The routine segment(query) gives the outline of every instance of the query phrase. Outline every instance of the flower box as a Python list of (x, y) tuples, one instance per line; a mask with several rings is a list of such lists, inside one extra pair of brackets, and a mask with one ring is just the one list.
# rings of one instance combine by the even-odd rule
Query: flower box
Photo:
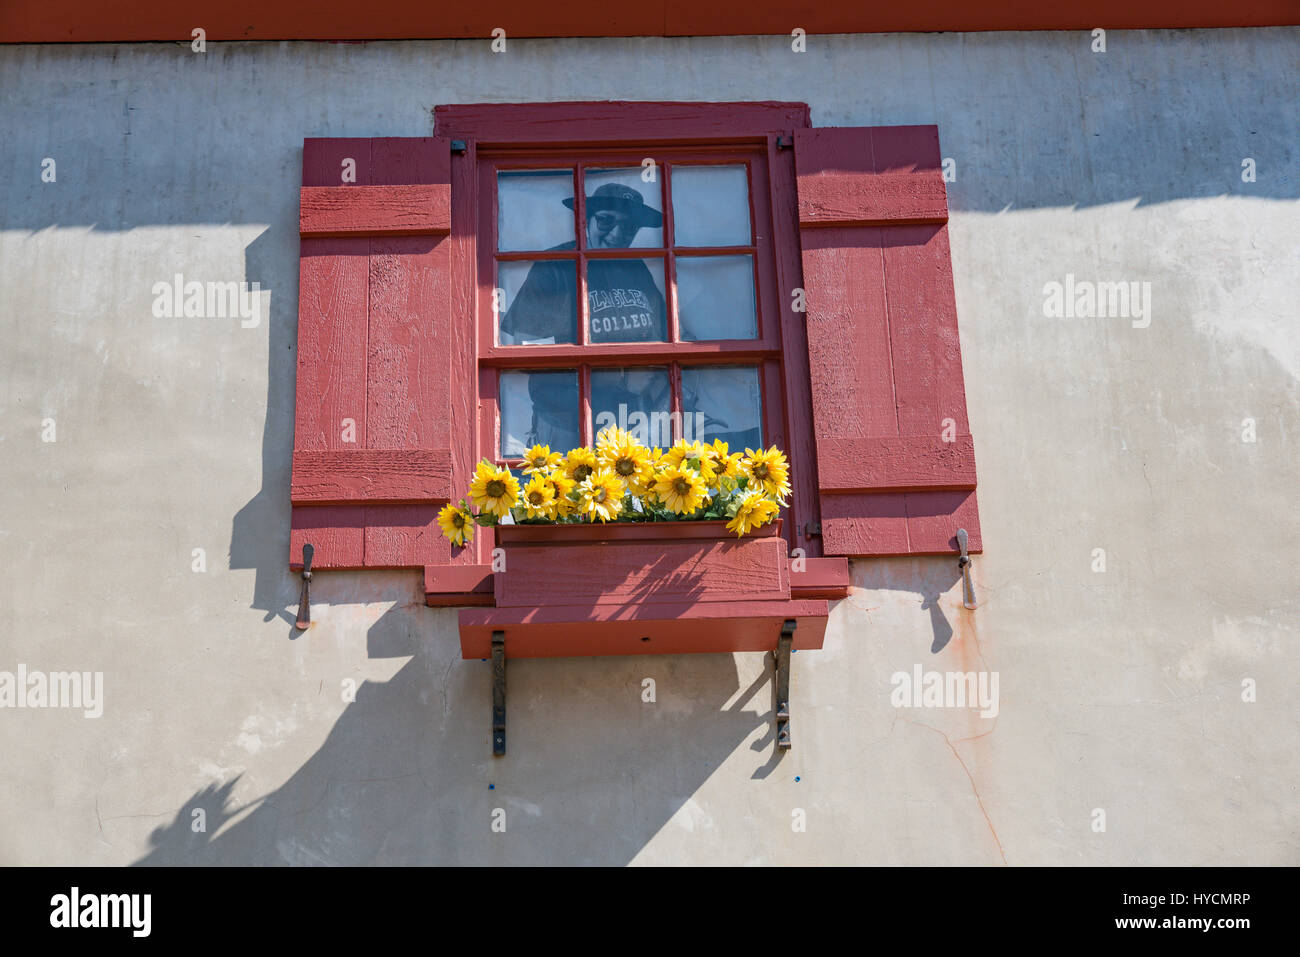
[[(737, 541), (737, 535), (727, 530), (725, 521), (687, 521), (597, 523), (583, 524), (508, 524), (495, 526), (496, 543), (501, 546), (582, 542), (662, 541), (667, 542), (704, 539)], [(778, 518), (767, 525), (752, 530), (740, 539), (780, 537), (782, 520)]]
[(497, 543), (504, 551), (504, 567), (493, 576), (496, 607), (538, 607), (555, 603), (569, 606), (641, 603), (682, 605), (697, 602), (787, 600), (790, 596), (788, 555), (779, 520), (739, 538), (726, 531), (724, 521), (560, 525), (508, 525), (496, 527)]

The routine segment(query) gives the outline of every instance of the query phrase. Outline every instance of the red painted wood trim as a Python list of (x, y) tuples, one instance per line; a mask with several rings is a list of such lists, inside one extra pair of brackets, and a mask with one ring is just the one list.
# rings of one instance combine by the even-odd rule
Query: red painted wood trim
[(800, 227), (857, 226), (914, 223), (945, 223), (949, 217), (943, 180), (937, 126), (922, 126), (801, 129), (794, 132)]
[(493, 591), (493, 575), (491, 565), (461, 565), (425, 566), (425, 582), (426, 604), (432, 607), (452, 607), (493, 606), (495, 602)]
[(291, 510), (290, 568), (301, 568), (302, 544), (311, 543), (315, 549), (313, 569), (423, 569), (427, 566), (449, 564), (452, 550), (436, 522), (438, 505), (351, 504), (347, 505), (297, 505)]
[(481, 149), (485, 145), (554, 144), (608, 146), (615, 141), (691, 143), (742, 138), (765, 138), (770, 131), (789, 131), (811, 125), (807, 104), (775, 102), (699, 103), (603, 101), (599, 102), (575, 102), (441, 105), (434, 108), (435, 130), (438, 136), (475, 139)]
[[(943, 553), (955, 546), (955, 529), (965, 526), (973, 542), (979, 542), (974, 453), (967, 420), (937, 129), (931, 126), (797, 130), (794, 135), (801, 217), (801, 240), (820, 497), (823, 555), (894, 555)], [(950, 428), (958, 441), (943, 444), (942, 434)]]
[(293, 458), (293, 475), (291, 483), (291, 501), (295, 504), (337, 504), (357, 502), (388, 503), (446, 502), (452, 497), (450, 450), (380, 449), (357, 449), (340, 451), (295, 451)]
[(725, 542), (693, 542), (635, 541), (505, 547), (505, 571), (495, 576), (496, 606), (539, 608), (558, 600), (568, 604), (652, 604), (760, 600), (784, 600), (790, 597), (786, 544), (778, 538), (764, 538)]
[(823, 443), (818, 460), (819, 485), (822, 491), (918, 491), (948, 489), (975, 489), (976, 475), (973, 438), (969, 435), (959, 436), (952, 442), (945, 442), (937, 435), (860, 438), (845, 437)]
[(825, 495), (821, 497), (822, 517), (821, 524), (825, 550), (834, 554), (865, 557), (929, 554), (959, 554), (954, 532), (959, 528), (968, 529), (969, 551), (976, 554), (983, 550), (975, 491), (933, 491), (925, 492)]
[(828, 558), (805, 558), (803, 571), (791, 570), (790, 577), (791, 597), (795, 599), (839, 599), (847, 596), (851, 580), (847, 557), (830, 557)]
[(853, 175), (825, 174), (801, 180), (799, 191), (799, 218), (801, 226), (877, 225), (895, 223), (943, 223), (949, 221), (945, 187), (940, 170), (921, 173), (882, 173), (865, 178)]
[(446, 233), (450, 231), (450, 185), (440, 184), (412, 185), (303, 187), (300, 192), (300, 236), (307, 237), (371, 236), (376, 235), (405, 236)]
[(795, 290), (804, 287), (800, 255), (794, 156), (790, 150), (777, 148), (777, 136), (769, 136), (768, 155), (772, 244), (775, 253), (778, 325), (782, 347), (781, 374), (783, 379), (784, 409), (776, 411), (784, 417), (787, 454), (790, 462), (792, 493), (786, 535), (792, 546), (802, 548), (808, 556), (820, 556), (822, 552), (821, 538), (808, 534), (810, 524), (818, 520), (815, 460), (816, 452), (809, 366), (805, 359), (809, 354), (805, 313), (795, 311)]
[[(687, 540), (737, 541), (736, 535), (726, 529), (726, 521), (667, 521), (663, 522), (632, 522), (559, 525), (501, 525), (496, 528), (497, 545), (544, 545), (548, 544), (640, 541), (674, 542)], [(778, 518), (772, 523), (750, 531), (743, 539), (780, 537), (783, 519)]]
[(162, 41), (189, 44), (195, 20), (202, 20), (208, 41), (293, 40), (467, 39), (482, 44), (486, 56), (493, 27), (504, 26), (510, 40), (529, 37), (672, 37), (748, 35), (768, 38), (788, 54), (793, 24), (807, 30), (810, 54), (819, 35), (893, 32), (1055, 30), (1128, 29), (1247, 27), (1298, 23), (1295, 5), (1289, 0), (1256, 0), (1249, 4), (1229, 5), (1209, 0), (1166, 0), (1137, 4), (1129, 0), (1086, 0), (1071, 4), (1027, 4), (1013, 0), (925, 0), (904, 4), (868, 4), (838, 0), (793, 8), (787, 0), (725, 0), (710, 4), (663, 0), (616, 5), (585, 0), (563, 5), (539, 5), (529, 0), (506, 0), (451, 9), (413, 0), (370, 0), (362, 11), (336, 2), (297, 0), (228, 0), (195, 18), (192, 9), (169, 0), (134, 0), (129, 5), (75, 0), (55, 4), (42, 0), (8, 0), (0, 6), (0, 43), (38, 43)]
[(795, 650), (814, 650), (823, 647), (828, 611), (826, 600), (794, 600), (702, 603), (553, 606), (538, 608), (465, 608), (459, 614), (462, 655), (467, 659), (488, 657), (492, 630), (505, 630), (505, 655), (514, 658), (608, 655), (755, 652), (775, 650), (783, 621), (793, 618), (797, 623), (793, 644)]
[(313, 569), (355, 569), (364, 567), (364, 541), (365, 521), (364, 508), (360, 506), (323, 506), (319, 507), (293, 507), (291, 513), (290, 568), (299, 571), (302, 566), (303, 545), (309, 543), (314, 547)]
[(431, 594), (472, 593), (486, 594), (490, 599), (493, 589), (493, 573), (491, 564), (461, 564), (459, 565), (444, 565), (426, 566), (424, 570), (425, 592)]

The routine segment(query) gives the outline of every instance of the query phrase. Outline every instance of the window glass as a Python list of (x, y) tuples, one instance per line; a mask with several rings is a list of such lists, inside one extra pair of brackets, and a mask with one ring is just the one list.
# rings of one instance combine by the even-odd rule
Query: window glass
[(762, 413), (758, 369), (754, 366), (718, 366), (714, 367), (684, 367), (681, 371), (683, 423), (684, 438), (708, 442), (718, 439), (728, 443), (732, 452), (761, 446), (762, 440)]
[(576, 370), (538, 372), (502, 372), (499, 381), (499, 398), (501, 425), (500, 452), (501, 458), (520, 458), (534, 444), (549, 445), (553, 451), (564, 453), (580, 444), (578, 377)]
[(629, 432), (649, 447), (667, 448), (673, 441), (670, 417), (671, 401), (669, 374), (667, 368), (629, 368), (625, 369), (593, 369), (590, 376), (593, 424), (592, 435), (598, 435), (601, 430), (612, 425)]
[(543, 251), (574, 242), (573, 189), (573, 172), (567, 170), (499, 171), (497, 175), (498, 227), (498, 251)]
[(722, 166), (674, 166), (672, 172), (672, 192), (674, 243), (678, 246), (711, 246), (748, 245), (751, 241), (747, 169), (744, 165)]
[(728, 256), (678, 257), (676, 261), (678, 308), (681, 340), (686, 341), (732, 339), (752, 339), (757, 337), (753, 264), (750, 255)]
[(587, 282), (589, 341), (593, 343), (622, 342), (661, 342), (667, 339), (663, 259), (593, 259), (587, 260)]
[(501, 345), (534, 345), (576, 343), (577, 320), (576, 303), (576, 263), (570, 260), (547, 260), (543, 261), (504, 261), (498, 263), (497, 281), (501, 311), (498, 320), (498, 336)]
[[(659, 169), (654, 167), (626, 169), (587, 170), (584, 175), (586, 191), (586, 242), (589, 249), (624, 248), (654, 248), (663, 246), (662, 211)], [(652, 172), (655, 178), (648, 182), (644, 178)]]

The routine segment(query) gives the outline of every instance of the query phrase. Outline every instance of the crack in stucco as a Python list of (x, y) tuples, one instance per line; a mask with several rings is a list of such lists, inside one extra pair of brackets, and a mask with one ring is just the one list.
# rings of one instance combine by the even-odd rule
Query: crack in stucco
[[(909, 723), (929, 730), (941, 736), (958, 762), (969, 781), (975, 798), (992, 836), (996, 844), (1001, 858), (1004, 865), (1009, 864), (1002, 844), (971, 772), (957, 750), (953, 742), (946, 733), (939, 729), (913, 719), (904, 717)], [(982, 737), (990, 731), (974, 737)]]

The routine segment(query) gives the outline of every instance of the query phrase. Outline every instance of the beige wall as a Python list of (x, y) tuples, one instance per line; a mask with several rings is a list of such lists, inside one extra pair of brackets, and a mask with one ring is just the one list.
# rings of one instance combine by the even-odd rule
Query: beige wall
[[(204, 56), (179, 45), (0, 48), (0, 644), (0, 669), (103, 671), (103, 717), (64, 710), (0, 710), (0, 863), (650, 863), (1297, 864), (1298, 525), (1297, 160), (1297, 30), (1111, 33), (1106, 54), (1093, 54), (1087, 34), (812, 37), (801, 55), (781, 39), (513, 41), (503, 56), (478, 43), (212, 45)], [(489, 665), (459, 660), (454, 611), (426, 609), (416, 573), (321, 573), (314, 584), (316, 626), (300, 637), (291, 626), (298, 582), (286, 569), (297, 281), (297, 189), (303, 136), (427, 135), (435, 103), (532, 99), (777, 99), (809, 102), (816, 125), (935, 123), (958, 177), (949, 187), (954, 270), (986, 552), (974, 564), (979, 609), (965, 612), (950, 559), (856, 562), (854, 595), (834, 606), (825, 649), (793, 657), (794, 751), (772, 753), (770, 665), (757, 655), (512, 661), (509, 756), (493, 761), (488, 743)], [(263, 321), (154, 319), (151, 286), (173, 276), (262, 284)], [(1152, 321), (1043, 318), (1043, 288), (1066, 277), (1152, 283)], [(1000, 712), (892, 706), (891, 674), (924, 670), (997, 672)], [(39, 182), (45, 156), (57, 159), (57, 182)], [(1257, 160), (1257, 182), (1241, 182), (1242, 158)], [(506, 810), (507, 833), (491, 832), (493, 808)], [(642, 678), (656, 679), (657, 701), (641, 701)], [(194, 548), (206, 549), (206, 572), (191, 571)], [(1257, 681), (1257, 702), (1241, 700), (1245, 678)]]

